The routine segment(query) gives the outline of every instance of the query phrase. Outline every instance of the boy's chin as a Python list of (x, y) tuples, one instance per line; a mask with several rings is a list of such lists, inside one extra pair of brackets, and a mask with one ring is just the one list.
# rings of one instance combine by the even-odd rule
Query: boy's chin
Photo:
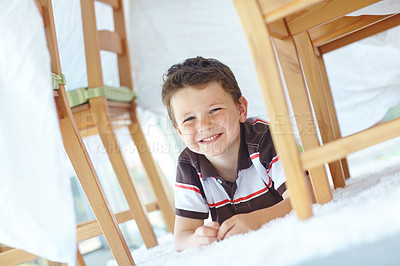
[(200, 150), (202, 151), (196, 152), (201, 154), (208, 158), (214, 158), (219, 156), (225, 153), (225, 150), (214, 150), (208, 151)]
[(203, 155), (209, 158), (217, 157), (226, 153), (229, 152), (229, 147), (227, 147), (225, 143), (223, 143), (219, 142), (221, 143), (216, 143), (213, 145), (205, 146), (207, 145), (201, 146), (203, 145), (187, 145), (188, 149), (195, 153)]

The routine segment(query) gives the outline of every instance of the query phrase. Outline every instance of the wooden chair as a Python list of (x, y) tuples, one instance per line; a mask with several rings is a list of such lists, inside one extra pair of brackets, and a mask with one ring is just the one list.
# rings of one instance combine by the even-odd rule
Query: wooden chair
[[(320, 21), (318, 25), (308, 26), (309, 30), (292, 35), (296, 47), (300, 62), (306, 62), (302, 66), (303, 75), (309, 90), (309, 95), (317, 117), (317, 122), (322, 141), (324, 143), (328, 143), (336, 139), (341, 139), (341, 134), (336, 113), (323, 58), (324, 54), (354, 42), (391, 28), (400, 24), (400, 14), (394, 14), (382, 16), (376, 15), (368, 15), (353, 17), (341, 16), (346, 12), (353, 10), (350, 3), (346, 6), (342, 7), (340, 1), (336, 2), (332, 1), (329, 7), (317, 6), (312, 16), (319, 16)], [(340, 161), (332, 162), (329, 165), (331, 171), (333, 182), (335, 188), (345, 186), (345, 179), (350, 177), (346, 158), (342, 158)], [(332, 19), (334, 16), (330, 15), (331, 20), (327, 21), (322, 14), (328, 10), (330, 13), (341, 12), (336, 18)], [(336, 10), (332, 8), (336, 6)]]
[[(23, 250), (5, 246), (0, 246), (0, 265), (5, 265), (9, 266), (13, 265), (17, 265), (31, 261), (38, 259), (40, 257), (31, 253), (27, 252)], [(61, 265), (59, 264), (61, 263), (54, 262), (50, 262), (49, 260), (49, 265)], [(77, 261), (76, 265), (81, 266), (86, 264), (81, 264)], [(60, 264), (62, 265), (66, 265), (68, 264)]]
[[(46, 33), (47, 42), (51, 57), (51, 70), (56, 75), (55, 84), (58, 89), (54, 91), (54, 98), (56, 103), (64, 145), (79, 180), (91, 207), (96, 217), (96, 221), (89, 221), (78, 225), (77, 232), (77, 238), (78, 242), (103, 234), (116, 260), (119, 265), (134, 265), (134, 261), (131, 255), (130, 251), (120, 230), (118, 223), (122, 223), (133, 218), (130, 211), (125, 211), (114, 216), (110, 208), (98, 178), (74, 120), (67, 98), (67, 94), (64, 87), (64, 81), (61, 70), (52, 7), (50, 0), (35, 0), (43, 19)], [(22, 250), (4, 246), (0, 246), (0, 265), (15, 265), (37, 259), (40, 257)], [(78, 249), (76, 265), (85, 266), (84, 260)], [(148, 211), (155, 210), (154, 204), (147, 204)], [(49, 265), (59, 265), (59, 263), (49, 261)]]
[[(113, 214), (91, 161), (74, 120), (67, 98), (67, 94), (65, 90), (59, 55), (52, 5), (50, 0), (38, 0), (37, 3), (43, 17), (47, 42), (51, 58), (51, 71), (61, 79), (57, 81), (58, 90), (53, 91), (56, 104), (65, 148), (73, 167), (96, 218), (95, 221), (78, 225), (77, 232), (77, 240), (78, 242), (103, 234), (117, 262), (122, 265), (134, 265), (134, 261), (124, 238), (118, 224), (120, 222)], [(83, 258), (78, 249), (77, 254), (77, 265), (85, 265)]]
[[(63, 82), (56, 85), (60, 88), (54, 91), (54, 97), (56, 104), (64, 145), (67, 153), (84, 190), (90, 204), (97, 219), (95, 228), (101, 228), (113, 254), (118, 262), (128, 265), (133, 265), (134, 263), (129, 250), (123, 237), (115, 218), (110, 209), (102, 188), (75, 123), (69, 106)], [(47, 41), (48, 48), (51, 56), (51, 71), (60, 77), (62, 74), (60, 64), (52, 8), (50, 0), (35, 0), (36, 3), (43, 18)], [(40, 257), (22, 250), (3, 246), (0, 250), (0, 265), (16, 265), (37, 259)], [(77, 255), (77, 265), (85, 265), (82, 257), (78, 250)], [(78, 239), (83, 237), (78, 233)], [(55, 264), (53, 261), (49, 264)]]
[[(271, 122), (272, 135), (285, 171), (292, 205), (300, 219), (305, 219), (312, 216), (310, 193), (307, 188), (303, 170), (309, 170), (315, 197), (318, 203), (328, 202), (332, 197), (330, 186), (323, 165), (337, 161), (335, 166), (330, 166), (335, 187), (340, 187), (345, 185), (340, 159), (353, 152), (389, 139), (399, 135), (400, 123), (399, 119), (387, 123), (343, 138), (333, 130), (332, 121), (336, 120), (332, 99), (325, 95), (327, 87), (317, 86), (318, 81), (322, 85), (320, 68), (323, 70), (322, 60), (318, 60), (322, 67), (312, 68), (314, 62), (318, 62), (313, 51), (314, 47), (310, 45), (302, 47), (308, 34), (316, 27), (376, 2), (378, 0), (351, 1), (341, 0), (289, 0), (285, 1), (263, 0), (234, 0), (235, 5), (248, 39), (255, 63), (258, 76)], [(300, 154), (295, 142), (287, 104), (278, 66), (279, 61), (287, 90), (299, 130), (304, 151)], [(320, 144), (317, 133), (317, 128), (314, 123), (314, 114), (323, 140)], [(325, 28), (324, 37), (333, 32), (332, 28)], [(314, 83), (307, 79), (307, 75), (313, 75)], [(328, 109), (326, 101), (331, 101)], [(303, 80), (303, 70), (305, 79), (307, 83)], [(336, 168), (336, 173), (331, 170)]]
[[(174, 215), (173, 208), (163, 186), (161, 178), (141, 128), (136, 112), (136, 106), (134, 100), (126, 102), (108, 100), (107, 95), (89, 98), (88, 103), (71, 108), (79, 131), (87, 136), (93, 133), (98, 133), (106, 150), (131, 211), (135, 219), (147, 247), (152, 247), (158, 244), (151, 226), (137, 194), (122, 155), (113, 129), (122, 125), (128, 126), (131, 136), (136, 147), (153, 189), (157, 202), (150, 205), (152, 210), (160, 209), (168, 229), (173, 233), (174, 221)], [(117, 54), (120, 85), (132, 93), (133, 86), (128, 45), (126, 35), (124, 13), (122, 1), (101, 1), (111, 6), (113, 10), (115, 31), (97, 30), (94, 4), (94, 0), (82, 0), (81, 5), (88, 80), (88, 91), (100, 88), (109, 88), (104, 85), (101, 65), (100, 50), (106, 50)]]
[[(300, 35), (294, 39), (301, 61), (310, 56), (316, 59), (312, 63), (303, 68), (303, 73), (307, 84), (312, 84), (325, 94), (327, 111), (329, 112), (330, 123), (333, 128), (324, 128), (320, 131), (323, 143), (327, 143), (335, 139), (341, 139), (341, 134), (338, 122), (335, 108), (323, 58), (324, 54), (367, 37), (400, 25), (400, 14), (392, 14), (390, 15), (368, 15), (353, 17), (348, 17), (344, 16), (308, 30), (307, 32)], [(346, 159), (344, 157), (340, 162), (343, 168), (344, 177), (349, 179), (350, 175)], [(344, 184), (343, 180), (338, 175), (332, 174), (335, 187), (342, 187)], [(318, 82), (313, 75), (318, 69), (320, 73), (320, 81)], [(314, 98), (314, 102), (316, 101), (314, 93), (309, 95)], [(319, 103), (313, 103), (314, 106)], [(329, 125), (329, 121), (325, 122)]]

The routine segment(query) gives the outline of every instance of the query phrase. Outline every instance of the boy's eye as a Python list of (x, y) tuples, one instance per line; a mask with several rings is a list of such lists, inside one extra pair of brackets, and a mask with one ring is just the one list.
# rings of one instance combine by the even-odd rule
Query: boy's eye
[(183, 123), (191, 121), (195, 119), (194, 117), (190, 117), (186, 118), (183, 122)]
[(211, 114), (214, 113), (219, 110), (223, 108), (215, 108), (210, 111)]

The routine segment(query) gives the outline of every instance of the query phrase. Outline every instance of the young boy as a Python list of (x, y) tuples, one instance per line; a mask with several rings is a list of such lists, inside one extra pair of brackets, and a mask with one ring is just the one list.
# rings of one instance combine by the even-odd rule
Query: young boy
[[(163, 102), (167, 108), (169, 116), (175, 129), (187, 147), (179, 156), (176, 183), (175, 211), (176, 215), (175, 228), (175, 249), (180, 250), (190, 247), (199, 247), (241, 233), (257, 229), (270, 220), (286, 215), (291, 209), (289, 201), (286, 197), (285, 177), (274, 148), (267, 121), (257, 118), (247, 118), (247, 101), (242, 95), (232, 71), (218, 60), (197, 57), (187, 59), (183, 63), (174, 65), (165, 73), (162, 94)], [(204, 220), (208, 218), (210, 212), (213, 221), (204, 225)]]

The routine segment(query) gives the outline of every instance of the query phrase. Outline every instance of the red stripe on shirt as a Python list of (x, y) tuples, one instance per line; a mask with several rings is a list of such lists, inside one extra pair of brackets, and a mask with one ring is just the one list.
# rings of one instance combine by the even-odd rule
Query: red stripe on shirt
[[(266, 187), (260, 190), (250, 194), (247, 196), (239, 198), (233, 201), (234, 204), (235, 203), (241, 203), (239, 202), (244, 201), (252, 198), (263, 193), (264, 192), (268, 191), (268, 189), (270, 188)], [(218, 207), (227, 203), (232, 203), (232, 201), (230, 199), (226, 199), (217, 203), (209, 204), (210, 207)]]
[(269, 187), (271, 187), (272, 183), (271, 177), (270, 177), (269, 173), (271, 169), (273, 164), (277, 162), (279, 159), (279, 158), (277, 155), (271, 162), (269, 165), (269, 168), (267, 170), (267, 175), (269, 179), (269, 183), (266, 185)]
[(267, 187), (271, 187), (272, 183), (271, 177), (268, 175), (267, 175), (269, 179), (269, 184), (268, 182)]
[(239, 202), (247, 200), (252, 198), (253, 197), (254, 197), (266, 191), (270, 188), (266, 187), (262, 189), (253, 193), (248, 195), (249, 196), (242, 197), (235, 200), (234, 199), (234, 203), (239, 203)]
[(260, 119), (256, 119), (256, 120), (250, 123), (250, 125), (253, 125), (258, 122), (261, 123), (268, 125), (269, 125), (269, 123)]
[(210, 204), (208, 205), (211, 207), (218, 207), (224, 204), (230, 202), (228, 203), (232, 203), (230, 199), (226, 199), (224, 200), (216, 203)]
[(269, 173), (271, 169), (273, 164), (279, 160), (279, 158), (277, 155), (272, 161), (269, 166), (269, 170), (268, 168), (267, 173)]
[(175, 187), (181, 188), (185, 189), (192, 190), (200, 194), (201, 194), (200, 190), (198, 188), (186, 185), (180, 184), (175, 184)]
[(254, 159), (259, 157), (259, 153), (257, 153), (250, 156), (251, 161), (252, 160), (254, 160)]

